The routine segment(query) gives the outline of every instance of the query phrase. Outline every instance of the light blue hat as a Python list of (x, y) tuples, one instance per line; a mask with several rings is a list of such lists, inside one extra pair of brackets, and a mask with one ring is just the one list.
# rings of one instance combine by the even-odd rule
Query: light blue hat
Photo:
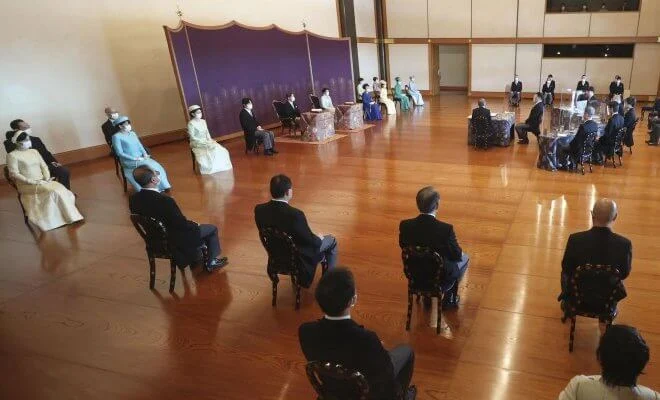
[(112, 122), (113, 126), (116, 127), (123, 123), (127, 121), (130, 121), (128, 116), (122, 116), (124, 115), (120, 116)]

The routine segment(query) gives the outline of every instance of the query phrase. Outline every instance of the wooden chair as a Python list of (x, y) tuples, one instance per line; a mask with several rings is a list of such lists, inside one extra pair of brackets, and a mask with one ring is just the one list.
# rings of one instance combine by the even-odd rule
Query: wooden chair
[(489, 141), (491, 129), (488, 119), (485, 115), (480, 115), (472, 120), (472, 129), (474, 140), (474, 148), (477, 149), (481, 148), (487, 150), (489, 146)]
[(189, 146), (191, 156), (193, 173), (197, 173), (198, 169), (196, 161), (196, 157), (190, 145), (190, 137), (187, 132), (183, 132), (184, 138), (187, 142)]
[(637, 125), (640, 120), (639, 116), (627, 130), (622, 142), (624, 146), (628, 147), (629, 149), (630, 154), (632, 154), (632, 148), (634, 145), (634, 139), (633, 135)]
[(444, 294), (452, 288), (456, 282), (445, 282), (445, 271), (443, 258), (438, 253), (427, 247), (415, 246), (410, 246), (402, 248), (402, 259), (404, 267), (404, 273), (408, 281), (408, 305), (406, 326), (406, 330), (410, 330), (413, 302), (413, 295), (417, 295), (417, 302), (421, 296), (433, 298), (434, 297), (438, 298), (438, 306), (436, 334), (439, 334), (441, 329), (441, 305)]
[(251, 150), (255, 154), (260, 154), (260, 148), (263, 144), (263, 140), (257, 137), (253, 134), (249, 134), (249, 133), (244, 131), (244, 138), (246, 147), (245, 148), (245, 154), (248, 154)]
[[(176, 278), (176, 266), (167, 237), (167, 231), (163, 223), (153, 218), (131, 213), (130, 217), (131, 221), (145, 243), (150, 269), (150, 276), (149, 285), (150, 289), (154, 289), (155, 285), (155, 259), (157, 258), (170, 260), (171, 275), (169, 289), (171, 293), (174, 289)], [(206, 246), (202, 246), (201, 248), (204, 265), (208, 262), (208, 252)]]
[(285, 108), (285, 103), (281, 101), (274, 100), (272, 103), (273, 108), (276, 115), (281, 124), (281, 134), (283, 134), (286, 127), (290, 135), (293, 130), (293, 134), (295, 134), (297, 126), (295, 118), (287, 117), (285, 115), (284, 106)]
[[(260, 239), (268, 255), (267, 273), (272, 282), (272, 306), (276, 306), (277, 296), (277, 289), (279, 281), (279, 275), (290, 275), (296, 294), (295, 307), (296, 311), (300, 308), (301, 276), (304, 272), (304, 268), (299, 251), (292, 238), (289, 234), (273, 228), (265, 228), (259, 231)], [(322, 262), (322, 272), (325, 273), (328, 267), (327, 263), (324, 259)]]
[(593, 172), (592, 167), (592, 162), (593, 152), (595, 147), (596, 137), (597, 133), (593, 132), (586, 136), (584, 142), (582, 149), (582, 153), (577, 158), (571, 157), (574, 166), (576, 171), (578, 164), (581, 168), (582, 175), (586, 174), (585, 173), (584, 163), (588, 161), (589, 168), (591, 174)]
[(313, 108), (320, 109), (322, 108), (320, 102), (319, 97), (312, 94), (309, 94), (309, 98), (313, 106)]
[(307, 364), (306, 369), (307, 376), (311, 384), (318, 395), (318, 400), (367, 400), (369, 395), (369, 385), (364, 375), (357, 371), (352, 371), (339, 364), (319, 361), (312, 361)]
[(395, 105), (395, 110), (398, 103), (399, 106), (399, 110), (401, 107), (401, 99), (396, 97), (394, 88), (391, 89), (390, 89), (393, 101)]
[(603, 164), (604, 166), (607, 164), (607, 160), (611, 158), (614, 168), (616, 168), (616, 164), (614, 158), (615, 154), (617, 156), (619, 161), (619, 165), (622, 166), (623, 144), (622, 144), (627, 128), (623, 127), (616, 133), (614, 143), (605, 149), (605, 160)]
[(564, 311), (563, 322), (567, 319), (571, 320), (569, 343), (569, 352), (573, 351), (575, 332), (576, 316), (592, 318), (598, 318), (608, 326), (611, 325), (616, 315), (616, 306), (618, 301), (625, 297), (625, 289), (621, 281), (619, 270), (615, 267), (608, 265), (587, 265), (577, 267), (571, 279), (568, 290), (567, 299), (562, 307)]
[(24, 218), (24, 223), (29, 226), (29, 222), (28, 217), (26, 213), (26, 211), (22, 201), (21, 195), (14, 180), (10, 177), (9, 171), (7, 166), (4, 166), (4, 175), (5, 179), (16, 191), (19, 203), (21, 207)]

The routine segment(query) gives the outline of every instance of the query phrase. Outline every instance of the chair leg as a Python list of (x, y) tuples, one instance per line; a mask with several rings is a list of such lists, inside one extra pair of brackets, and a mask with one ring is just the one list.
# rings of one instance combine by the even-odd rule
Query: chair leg
[(116, 159), (113, 158), (114, 160), (116, 176), (119, 177), (119, 164)]
[(569, 352), (572, 352), (573, 350), (574, 341), (575, 333), (576, 317), (572, 315), (571, 319), (571, 323), (569, 341)]
[(409, 331), (411, 322), (412, 313), (413, 299), (413, 294), (409, 290), (408, 295), (408, 306), (407, 313), (406, 330)]
[(192, 167), (193, 173), (196, 173), (196, 166), (195, 157), (193, 152), (191, 148), (191, 153)]
[(295, 290), (296, 290), (295, 309), (295, 310), (299, 310), (300, 309), (301, 297), (301, 287), (300, 285), (296, 285)]
[(171, 274), (169, 291), (172, 292), (174, 291), (175, 284), (176, 278), (176, 265), (174, 261), (175, 260), (170, 260)]
[(150, 273), (149, 288), (153, 290), (155, 286), (155, 279), (156, 275), (155, 268), (155, 260), (153, 257), (149, 256)]
[(438, 297), (438, 301), (437, 308), (438, 308), (437, 313), (437, 318), (436, 335), (440, 334), (441, 329), (442, 309), (442, 299), (443, 297), (441, 293)]
[(272, 282), (272, 305), (273, 307), (276, 306), (277, 296), (277, 289), (278, 283), (276, 282)]
[(622, 157), (619, 155), (617, 155), (619, 162), (619, 166), (622, 166)]
[(321, 263), (322, 269), (322, 276), (326, 273), (328, 269), (328, 265), (327, 261), (323, 260)]
[(128, 192), (127, 191), (127, 181), (125, 176), (122, 170), (121, 179), (122, 177), (123, 189), (124, 193)]
[(590, 173), (594, 173), (593, 172), (591, 161), (589, 161), (589, 167)]

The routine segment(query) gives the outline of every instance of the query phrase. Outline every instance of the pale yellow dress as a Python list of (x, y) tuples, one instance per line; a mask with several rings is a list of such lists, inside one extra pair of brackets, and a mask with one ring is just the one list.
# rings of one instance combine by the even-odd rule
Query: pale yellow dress
[(43, 231), (51, 230), (72, 223), (83, 220), (82, 216), (76, 207), (74, 194), (57, 181), (50, 181), (50, 174), (46, 164), (38, 152), (32, 148), (25, 150), (14, 150), (7, 155), (7, 165), (10, 177), (15, 181), (29, 220)]
[(386, 105), (388, 115), (392, 115), (396, 114), (396, 109), (395, 104), (393, 100), (388, 98), (387, 85), (386, 81), (381, 81), (381, 90), (379, 100), (379, 102)]
[(206, 121), (202, 119), (196, 119), (192, 118), (187, 125), (191, 148), (195, 156), (196, 162), (199, 168), (200, 174), (212, 174), (217, 172), (231, 170), (233, 167), (230, 158), (229, 152), (212, 138), (208, 129)]

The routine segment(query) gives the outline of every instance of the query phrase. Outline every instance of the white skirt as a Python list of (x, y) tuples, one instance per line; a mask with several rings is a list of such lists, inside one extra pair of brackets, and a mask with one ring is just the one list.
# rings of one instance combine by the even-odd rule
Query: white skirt
[(57, 181), (51, 181), (40, 185), (19, 185), (19, 191), (21, 194), (21, 199), (26, 211), (29, 220), (43, 231), (47, 231), (82, 220), (83, 217), (76, 207), (74, 194)]
[(212, 174), (217, 172), (231, 170), (233, 167), (230, 158), (229, 153), (226, 148), (214, 141), (210, 141), (205, 145), (191, 148), (194, 153), (197, 165), (201, 174)]

